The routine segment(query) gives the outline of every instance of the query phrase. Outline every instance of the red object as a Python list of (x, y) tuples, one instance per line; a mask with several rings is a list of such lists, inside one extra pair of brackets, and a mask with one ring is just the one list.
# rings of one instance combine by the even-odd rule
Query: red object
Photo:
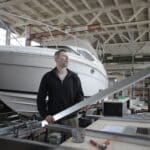
[(89, 142), (91, 142), (89, 143), (96, 147), (98, 144), (97, 142), (91, 139)]
[(105, 145), (109, 145), (110, 144), (110, 140), (109, 139), (105, 139), (104, 143)]

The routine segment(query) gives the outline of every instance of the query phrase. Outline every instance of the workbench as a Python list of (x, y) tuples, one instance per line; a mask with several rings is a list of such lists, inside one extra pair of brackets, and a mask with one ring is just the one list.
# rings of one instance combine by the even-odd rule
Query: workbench
[[(121, 128), (119, 128), (120, 127), (128, 127), (126, 126), (135, 127), (135, 126), (140, 127), (149, 128), (150, 126), (150, 124), (149, 123), (128, 121), (122, 121), (102, 119), (103, 120), (98, 120), (86, 128), (87, 130), (94, 131), (92, 134), (87, 132), (88, 135), (86, 135), (83, 143), (74, 143), (72, 142), (72, 138), (69, 139), (62, 144), (64, 146), (75, 148), (79, 148), (85, 150), (95, 150), (99, 148), (92, 146), (89, 141), (92, 139), (101, 144), (105, 141), (103, 140), (109, 139), (110, 141), (110, 145), (108, 145), (107, 150), (128, 150), (126, 149), (133, 150), (149, 150), (150, 148), (149, 140), (143, 140), (143, 139), (125, 136), (115, 135), (111, 134), (107, 134), (99, 133), (98, 132), (103, 130), (104, 129), (105, 131), (110, 127), (112, 126), (112, 130), (116, 130), (118, 126), (118, 128), (118, 134), (121, 130)], [(99, 137), (96, 137), (98, 136), (94, 133), (98, 133)]]

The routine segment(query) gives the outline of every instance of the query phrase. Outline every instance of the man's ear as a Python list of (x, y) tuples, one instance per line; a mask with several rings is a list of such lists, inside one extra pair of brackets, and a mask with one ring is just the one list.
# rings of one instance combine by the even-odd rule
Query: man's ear
[(54, 58), (56, 62), (58, 57), (56, 56), (54, 56), (54, 57)]

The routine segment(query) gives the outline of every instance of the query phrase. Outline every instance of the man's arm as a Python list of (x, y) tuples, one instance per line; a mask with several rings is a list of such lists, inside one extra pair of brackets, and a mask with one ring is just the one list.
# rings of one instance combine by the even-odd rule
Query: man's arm
[(84, 98), (84, 94), (82, 88), (81, 82), (79, 77), (77, 76), (76, 80), (77, 78), (77, 87), (76, 98), (77, 102), (79, 102), (83, 100)]
[(45, 119), (45, 118), (48, 114), (46, 107), (46, 99), (45, 101), (47, 94), (47, 84), (46, 75), (44, 75), (42, 79), (40, 84), (38, 93), (37, 98), (37, 107), (40, 114), (43, 119)]

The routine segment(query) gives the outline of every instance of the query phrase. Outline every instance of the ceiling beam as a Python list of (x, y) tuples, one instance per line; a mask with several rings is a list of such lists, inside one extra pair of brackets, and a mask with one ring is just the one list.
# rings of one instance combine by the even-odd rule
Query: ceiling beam
[[(120, 33), (121, 36), (129, 42), (130, 42), (130, 39), (126, 37), (123, 33)], [(127, 33), (129, 32), (128, 30)]]
[[(102, 36), (108, 34), (109, 31), (109, 34), (112, 34), (117, 32), (113, 30), (105, 31), (103, 30), (99, 32), (95, 31), (91, 32), (90, 35)], [(127, 43), (130, 44), (128, 43), (134, 44), (130, 41), (132, 40), (130, 40), (124, 35), (123, 34), (123, 33), (127, 33), (127, 31), (126, 29), (121, 29), (123, 30), (118, 30), (119, 33), (123, 35), (121, 36), (125, 38), (127, 42), (123, 42), (126, 43)], [(138, 30), (136, 29), (129, 29), (128, 32), (132, 33), (133, 32), (138, 32)], [(145, 28), (141, 28), (140, 31), (141, 32), (145, 31), (148, 32), (149, 32), (149, 29)], [(85, 36), (89, 36), (89, 34), (83, 34), (78, 36), (80, 39), (80, 37), (83, 38)], [(114, 45), (117, 44), (122, 44), (120, 43), (113, 43)], [(136, 43), (141, 43), (137, 41)], [(149, 41), (145, 41), (143, 42), (147, 42)]]
[(82, 2), (86, 7), (87, 8), (90, 10), (91, 8), (87, 2), (88, 1), (82, 0), (81, 0)]
[(103, 13), (99, 12), (97, 14), (95, 13), (93, 18), (88, 22), (88, 24), (92, 24), (95, 23), (93, 22), (97, 20), (96, 19)]
[(0, 6), (0, 8), (10, 6), (17, 4), (17, 5), (21, 4), (25, 2), (32, 1), (30, 0), (12, 0), (10, 1), (5, 1), (2, 3), (1, 1)]
[(36, 5), (42, 9), (45, 10), (43, 11), (51, 15), (55, 15), (55, 13), (51, 11), (52, 10), (47, 8), (38, 1), (37, 0), (33, 0), (35, 1), (31, 1), (35, 3), (35, 5)]
[(139, 48), (139, 49), (135, 51), (134, 55), (136, 56), (140, 51), (142, 51), (146, 44), (147, 43), (143, 44), (143, 46)]
[(111, 12), (109, 13), (111, 17), (115, 19), (116, 21), (120, 23), (124, 21), (121, 20)]
[(104, 42), (104, 44), (108, 43), (114, 36), (116, 33), (114, 33), (110, 35), (108, 39)]
[(73, 1), (67, 0), (65, 0), (68, 5), (75, 11), (77, 12), (78, 10), (72, 2)]
[[(115, 6), (111, 6), (104, 8), (97, 8), (84, 10), (72, 12), (68, 13), (68, 14), (63, 11), (65, 13), (63, 13), (59, 15), (54, 15), (54, 17), (52, 17), (45, 19), (40, 20), (42, 21), (49, 21), (58, 19), (58, 20), (62, 18), (69, 18), (75, 15), (77, 15), (89, 13), (96, 13), (100, 12), (102, 13), (106, 12), (121, 9), (119, 10), (126, 9), (134, 7), (130, 4), (121, 4), (123, 5)], [(138, 7), (143, 7), (147, 8), (150, 7), (150, 4), (149, 4), (145, 2), (138, 2), (140, 3), (135, 3), (135, 6)], [(18, 26), (23, 25), (21, 24), (18, 23), (18, 24), (15, 25)], [(55, 1), (50, 0), (49, 2), (53, 2), (52, 3)]]
[[(76, 12), (78, 12), (78, 10), (73, 3), (69, 0), (65, 0), (68, 5)], [(89, 22), (86, 17), (82, 14), (80, 15), (86, 23), (86, 25), (88, 21)], [(79, 24), (79, 22), (77, 22), (72, 16), (73, 21), (74, 19), (75, 24)], [(69, 19), (70, 19), (70, 18), (69, 17)]]
[(140, 8), (129, 18), (127, 22), (130, 22), (140, 14), (140, 13), (146, 8), (142, 7)]
[(132, 22), (118, 23), (114, 24), (110, 25), (112, 24), (108, 25), (103, 25), (106, 27), (110, 27), (108, 28), (112, 27), (116, 27), (125, 26), (138, 25), (142, 25), (150, 23), (150, 20), (145, 20), (143, 21), (138, 21)]
[[(112, 24), (113, 24), (113, 21), (109, 14), (110, 12), (111, 11), (107, 12), (104, 13), (106, 13), (106, 17), (107, 15), (109, 19)], [(102, 1), (100, 0), (98, 1), (102, 8), (104, 9), (104, 5)], [(110, 39), (113, 40), (114, 43), (117, 43), (117, 41), (113, 38)], [(103, 26), (106, 31), (107, 31), (109, 30)], [(109, 36), (110, 38), (111, 36), (111, 35), (108, 31)], [(104, 42), (105, 43), (107, 40)], [(113, 35), (113, 37), (114, 37), (114, 36)], [(109, 39), (109, 41), (110, 41), (110, 40)]]
[(53, 35), (54, 36), (61, 35), (65, 35), (67, 33), (73, 34), (74, 33), (82, 31), (90, 31), (98, 29), (101, 30), (101, 28), (100, 24), (94, 24), (96, 25), (92, 24), (94, 25), (81, 26), (72, 28), (64, 29), (60, 29), (64, 31), (64, 32), (56, 30), (53, 30), (49, 32), (43, 32), (39, 33), (31, 34), (31, 39), (42, 38), (40, 37), (45, 37)]
[[(118, 7), (118, 10), (122, 19), (122, 22), (126, 22), (126, 20), (123, 14), (121, 8), (120, 10), (118, 0), (114, 0), (115, 5)], [(130, 38), (130, 33), (128, 31), (128, 27), (126, 25), (125, 27), (127, 30), (127, 32)], [(128, 41), (130, 40), (125, 36), (122, 34), (120, 35), (127, 40)]]
[(12, 30), (7, 23), (6, 23), (0, 19), (0, 23), (1, 27), (2, 28), (11, 32), (12, 32)]
[[(116, 16), (110, 12), (109, 14), (111, 15), (109, 16), (113, 18), (120, 23), (123, 21), (121, 20)], [(116, 27), (115, 26), (116, 34), (117, 32), (119, 36), (122, 42), (124, 42), (124, 39), (123, 39), (121, 34), (118, 32), (116, 31), (118, 31), (118, 28)], [(111, 19), (113, 24), (114, 24), (114, 23), (113, 19)]]
[(108, 63), (110, 64), (104, 64), (105, 67), (107, 71), (111, 71), (112, 73), (112, 71), (123, 70), (123, 71), (128, 70), (132, 70), (132, 67), (134, 67), (134, 69), (142, 69), (150, 66), (150, 64), (145, 62), (140, 63), (142, 64), (133, 64), (133, 66), (130, 65), (132, 64), (117, 64), (119, 63), (112, 64)]
[[(114, 22), (110, 15), (110, 12), (107, 12), (106, 14), (108, 17), (111, 23), (114, 24)], [(115, 36), (110, 35), (110, 38), (112, 36), (111, 40), (112, 38), (115, 42), (116, 44), (117, 42), (114, 37)], [(118, 30), (116, 28), (115, 26), (115, 30)], [(103, 43), (105, 44), (105, 43), (107, 40)], [(103, 6), (104, 8), (104, 5)], [(108, 31), (108, 33), (109, 33), (109, 32)]]
[(57, 4), (54, 0), (48, 0), (53, 6), (54, 4), (55, 9), (56, 8), (62, 13), (66, 14), (65, 10), (64, 9), (63, 10), (61, 6)]
[[(135, 4), (134, 0), (131, 0), (131, 3), (133, 7), (133, 12), (134, 12), (133, 16), (137, 22), (138, 21), (137, 15), (138, 16), (138, 14), (143, 10), (141, 9), (138, 11), (137, 12), (139, 12), (139, 13), (136, 13), (136, 9), (137, 9), (137, 7), (135, 7), (134, 3)], [(136, 24), (138, 30), (138, 35), (140, 35), (140, 32), (139, 32), (139, 25), (138, 24)], [(132, 16), (131, 19), (132, 19)], [(134, 37), (132, 36), (132, 37)], [(135, 15), (134, 15), (135, 14)], [(135, 17), (134, 16), (135, 16)], [(132, 38), (131, 38), (132, 39)], [(134, 40), (134, 39), (133, 39)]]
[[(116, 33), (116, 32), (115, 30), (110, 30), (106, 31), (104, 30), (99, 31), (101, 32), (95, 31), (94, 31), (89, 34), (94, 35), (100, 35), (98, 34), (104, 35), (108, 34), (108, 31), (111, 35), (112, 33)], [(146, 31), (147, 33), (149, 30), (149, 29), (145, 27), (141, 28), (140, 27), (140, 32)], [(122, 29), (117, 31), (118, 32), (121, 33), (127, 33), (127, 30), (126, 29)], [(132, 33), (133, 32), (138, 32), (138, 30), (136, 29), (129, 29), (128, 31)], [(87, 34), (82, 34), (85, 35)], [(125, 36), (124, 34), (123, 36)], [(128, 40), (129, 40), (129, 39), (128, 38)]]
[[(72, 9), (76, 12), (78, 12), (78, 10), (72, 2), (73, 1), (67, 0), (65, 0)], [(85, 14), (80, 14), (80, 15), (86, 23), (87, 24), (89, 24), (89, 20), (83, 15)], [(84, 3), (87, 3), (87, 2), (84, 1)], [(87, 5), (88, 5), (89, 4), (87, 4)], [(73, 17), (72, 16), (72, 18), (73, 18)]]
[[(130, 4), (124, 4), (120, 5), (118, 7), (114, 6), (110, 6), (103, 8), (96, 8), (84, 10), (81, 10), (77, 12), (71, 12), (68, 14), (63, 14), (55, 16), (50, 19), (54, 20), (52, 19), (58, 19), (62, 17), (71, 17), (75, 15), (85, 14), (87, 13), (91, 13), (100, 12), (105, 13), (109, 11), (118, 10), (118, 8), (121, 9), (125, 9), (132, 8), (134, 7)], [(145, 2), (138, 2), (140, 3), (135, 3), (136, 8), (137, 7), (141, 7), (139, 6), (147, 8), (150, 7), (150, 4), (149, 4)]]
[(19, 35), (21, 34), (16, 30), (16, 29), (11, 26), (13, 25), (8, 25), (7, 21), (8, 22), (10, 21), (8, 21), (10, 17), (9, 18), (5, 18), (1, 16), (0, 17), (0, 21), (3, 22), (3, 26), (7, 25), (6, 26), (6, 28), (4, 27), (6, 29), (8, 29), (8, 26), (10, 30), (15, 33)]
[[(148, 18), (150, 21), (150, 6), (148, 9)], [(148, 36), (149, 38), (149, 42), (150, 40), (150, 30)], [(150, 22), (148, 25), (149, 31), (150, 29)], [(148, 3), (150, 3), (150, 0), (148, 0)]]
[(100, 37), (103, 41), (102, 45), (106, 40), (106, 39), (103, 35), (99, 34)]
[(147, 31), (143, 31), (143, 33), (142, 33), (133, 41), (136, 42), (140, 39), (142, 38), (140, 37), (143, 37)]
[[(22, 10), (26, 10), (24, 11), (31, 12), (29, 13), (35, 16), (35, 17), (39, 18), (43, 18), (43, 16), (39, 13), (33, 9), (28, 6), (27, 4), (23, 3), (20, 5), (21, 9)], [(39, 17), (37, 17), (37, 16), (38, 16)]]
[[(104, 9), (102, 8), (96, 8), (88, 10), (82, 10), (77, 12), (73, 12), (65, 15), (69, 15), (70, 16), (82, 13), (98, 12), (100, 11), (101, 12), (110, 11), (117, 10), (119, 7), (119, 9), (123, 9), (132, 8), (132, 5), (130, 4), (121, 4), (121, 5), (117, 7), (115, 6), (110, 6)], [(29, 0), (20, 0), (22, 1), (18, 0), (14, 0), (12, 1), (8, 1), (4, 3), (3, 2), (0, 6), (0, 8), (5, 7), (12, 5), (21, 3), (31, 1)], [(150, 4), (146, 2), (142, 1), (141, 2), (135, 3), (135, 7), (142, 7), (149, 8), (150, 6)], [(54, 20), (57, 16), (59, 18), (63, 16), (64, 15), (66, 14), (64, 14), (62, 15), (54, 16)], [(53, 0), (50, 0), (48, 1), (53, 3)], [(102, 0), (98, 0), (99, 2)]]
[(125, 46), (127, 48), (126, 46), (133, 47), (131, 46), (139, 45), (137, 46), (145, 44), (150, 44), (150, 41), (143, 41), (145, 42), (141, 42), (129, 43), (120, 43), (108, 44), (110, 43), (103, 45), (106, 46), (110, 46), (111, 49), (113, 44), (113, 46), (120, 46), (118, 47), (122, 46)]

